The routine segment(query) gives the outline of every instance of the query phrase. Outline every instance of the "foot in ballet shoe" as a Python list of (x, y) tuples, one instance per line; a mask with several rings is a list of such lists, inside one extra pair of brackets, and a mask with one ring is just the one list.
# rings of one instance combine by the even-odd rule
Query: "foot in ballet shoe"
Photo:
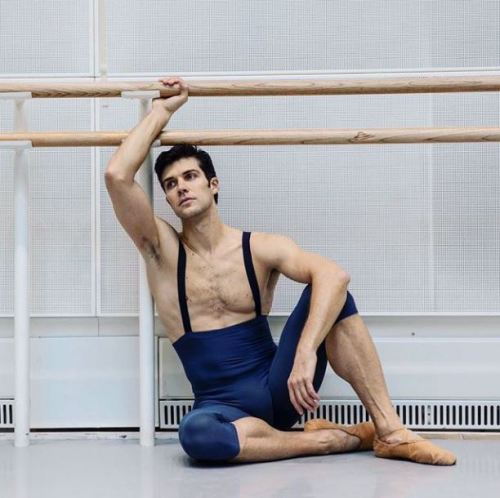
[(315, 430), (335, 429), (356, 437), (360, 440), (359, 446), (351, 451), (361, 451), (372, 450), (375, 433), (375, 428), (372, 422), (361, 423), (356, 425), (348, 426), (336, 424), (324, 419), (314, 419), (305, 423), (304, 427), (304, 431), (307, 432)]
[(375, 436), (374, 441), (374, 450), (377, 457), (383, 458), (407, 460), (422, 464), (441, 465), (454, 465), (456, 462), (456, 456), (449, 451), (445, 450), (417, 435), (407, 429), (400, 429), (384, 436), (381, 438)]

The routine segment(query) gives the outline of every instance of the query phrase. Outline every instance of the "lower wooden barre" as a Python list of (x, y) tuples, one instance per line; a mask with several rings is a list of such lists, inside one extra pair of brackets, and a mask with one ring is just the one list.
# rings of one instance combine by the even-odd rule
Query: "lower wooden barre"
[[(285, 129), (263, 130), (205, 130), (183, 131), (170, 130), (162, 132), (158, 138), (162, 145), (188, 144), (209, 146), (218, 145), (297, 145), (338, 144), (348, 145), (373, 144), (434, 143), (491, 142), (500, 142), (500, 127), (457, 127), (455, 128), (405, 128), (383, 129)], [(2, 142), (23, 141), (30, 141), (33, 147), (69, 147), (92, 146), (118, 146), (128, 136), (128, 132), (24, 132), (20, 133), (0, 133), (0, 148)]]

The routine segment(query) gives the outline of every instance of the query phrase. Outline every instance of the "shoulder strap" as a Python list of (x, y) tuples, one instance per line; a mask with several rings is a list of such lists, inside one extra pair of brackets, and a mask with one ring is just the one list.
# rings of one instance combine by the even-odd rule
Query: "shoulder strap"
[(258, 284), (254, 269), (250, 247), (250, 238), (251, 232), (243, 232), (242, 241), (243, 252), (245, 267), (247, 275), (252, 292), (255, 304), (256, 315), (259, 316), (261, 315), (261, 306), (260, 293)]
[(177, 277), (178, 291), (179, 305), (183, 322), (184, 332), (192, 332), (191, 325), (187, 305), (185, 287), (186, 254), (182, 242), (179, 236), (179, 249), (178, 258)]

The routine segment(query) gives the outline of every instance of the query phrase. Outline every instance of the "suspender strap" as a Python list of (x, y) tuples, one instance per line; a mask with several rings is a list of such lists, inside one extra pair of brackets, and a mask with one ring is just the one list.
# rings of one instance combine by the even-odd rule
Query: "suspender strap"
[(256, 315), (259, 316), (261, 315), (261, 307), (260, 294), (258, 284), (255, 273), (254, 268), (252, 261), (250, 246), (250, 232), (243, 232), (242, 241), (244, 261), (246, 271), (249, 282), (253, 296), (255, 304)]
[(179, 246), (178, 261), (177, 276), (178, 292), (179, 304), (182, 317), (183, 325), (185, 332), (192, 332), (190, 320), (187, 305), (185, 287), (186, 254), (182, 243), (179, 237)]

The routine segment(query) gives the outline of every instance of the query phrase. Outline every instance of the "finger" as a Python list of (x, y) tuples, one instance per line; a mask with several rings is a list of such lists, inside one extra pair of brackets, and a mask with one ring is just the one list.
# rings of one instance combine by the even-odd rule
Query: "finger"
[(302, 384), (298, 384), (296, 390), (296, 395), (298, 399), (301, 406), (305, 409), (311, 411), (315, 410), (314, 409), (312, 405), (309, 401), (308, 395), (304, 385)]
[(289, 393), (292, 404), (297, 412), (301, 415), (302, 415), (302, 410), (299, 405), (296, 398), (293, 388), (290, 385), (289, 388)]
[(303, 413), (303, 409), (300, 403), (298, 392), (295, 385), (292, 382), (289, 386), (290, 397), (295, 408), (298, 413), (302, 415)]
[(189, 89), (187, 84), (185, 83), (181, 83), (181, 95), (184, 95), (182, 96), (187, 97), (189, 92)]
[(315, 399), (311, 396), (309, 392), (308, 393), (307, 384), (303, 382), (300, 387), (301, 393), (304, 400), (309, 411), (314, 411), (316, 407), (315, 404)]
[(310, 381), (306, 384), (307, 390), (312, 401), (312, 402), (316, 404), (319, 400), (320, 399), (318, 394), (317, 394), (311, 381)]

